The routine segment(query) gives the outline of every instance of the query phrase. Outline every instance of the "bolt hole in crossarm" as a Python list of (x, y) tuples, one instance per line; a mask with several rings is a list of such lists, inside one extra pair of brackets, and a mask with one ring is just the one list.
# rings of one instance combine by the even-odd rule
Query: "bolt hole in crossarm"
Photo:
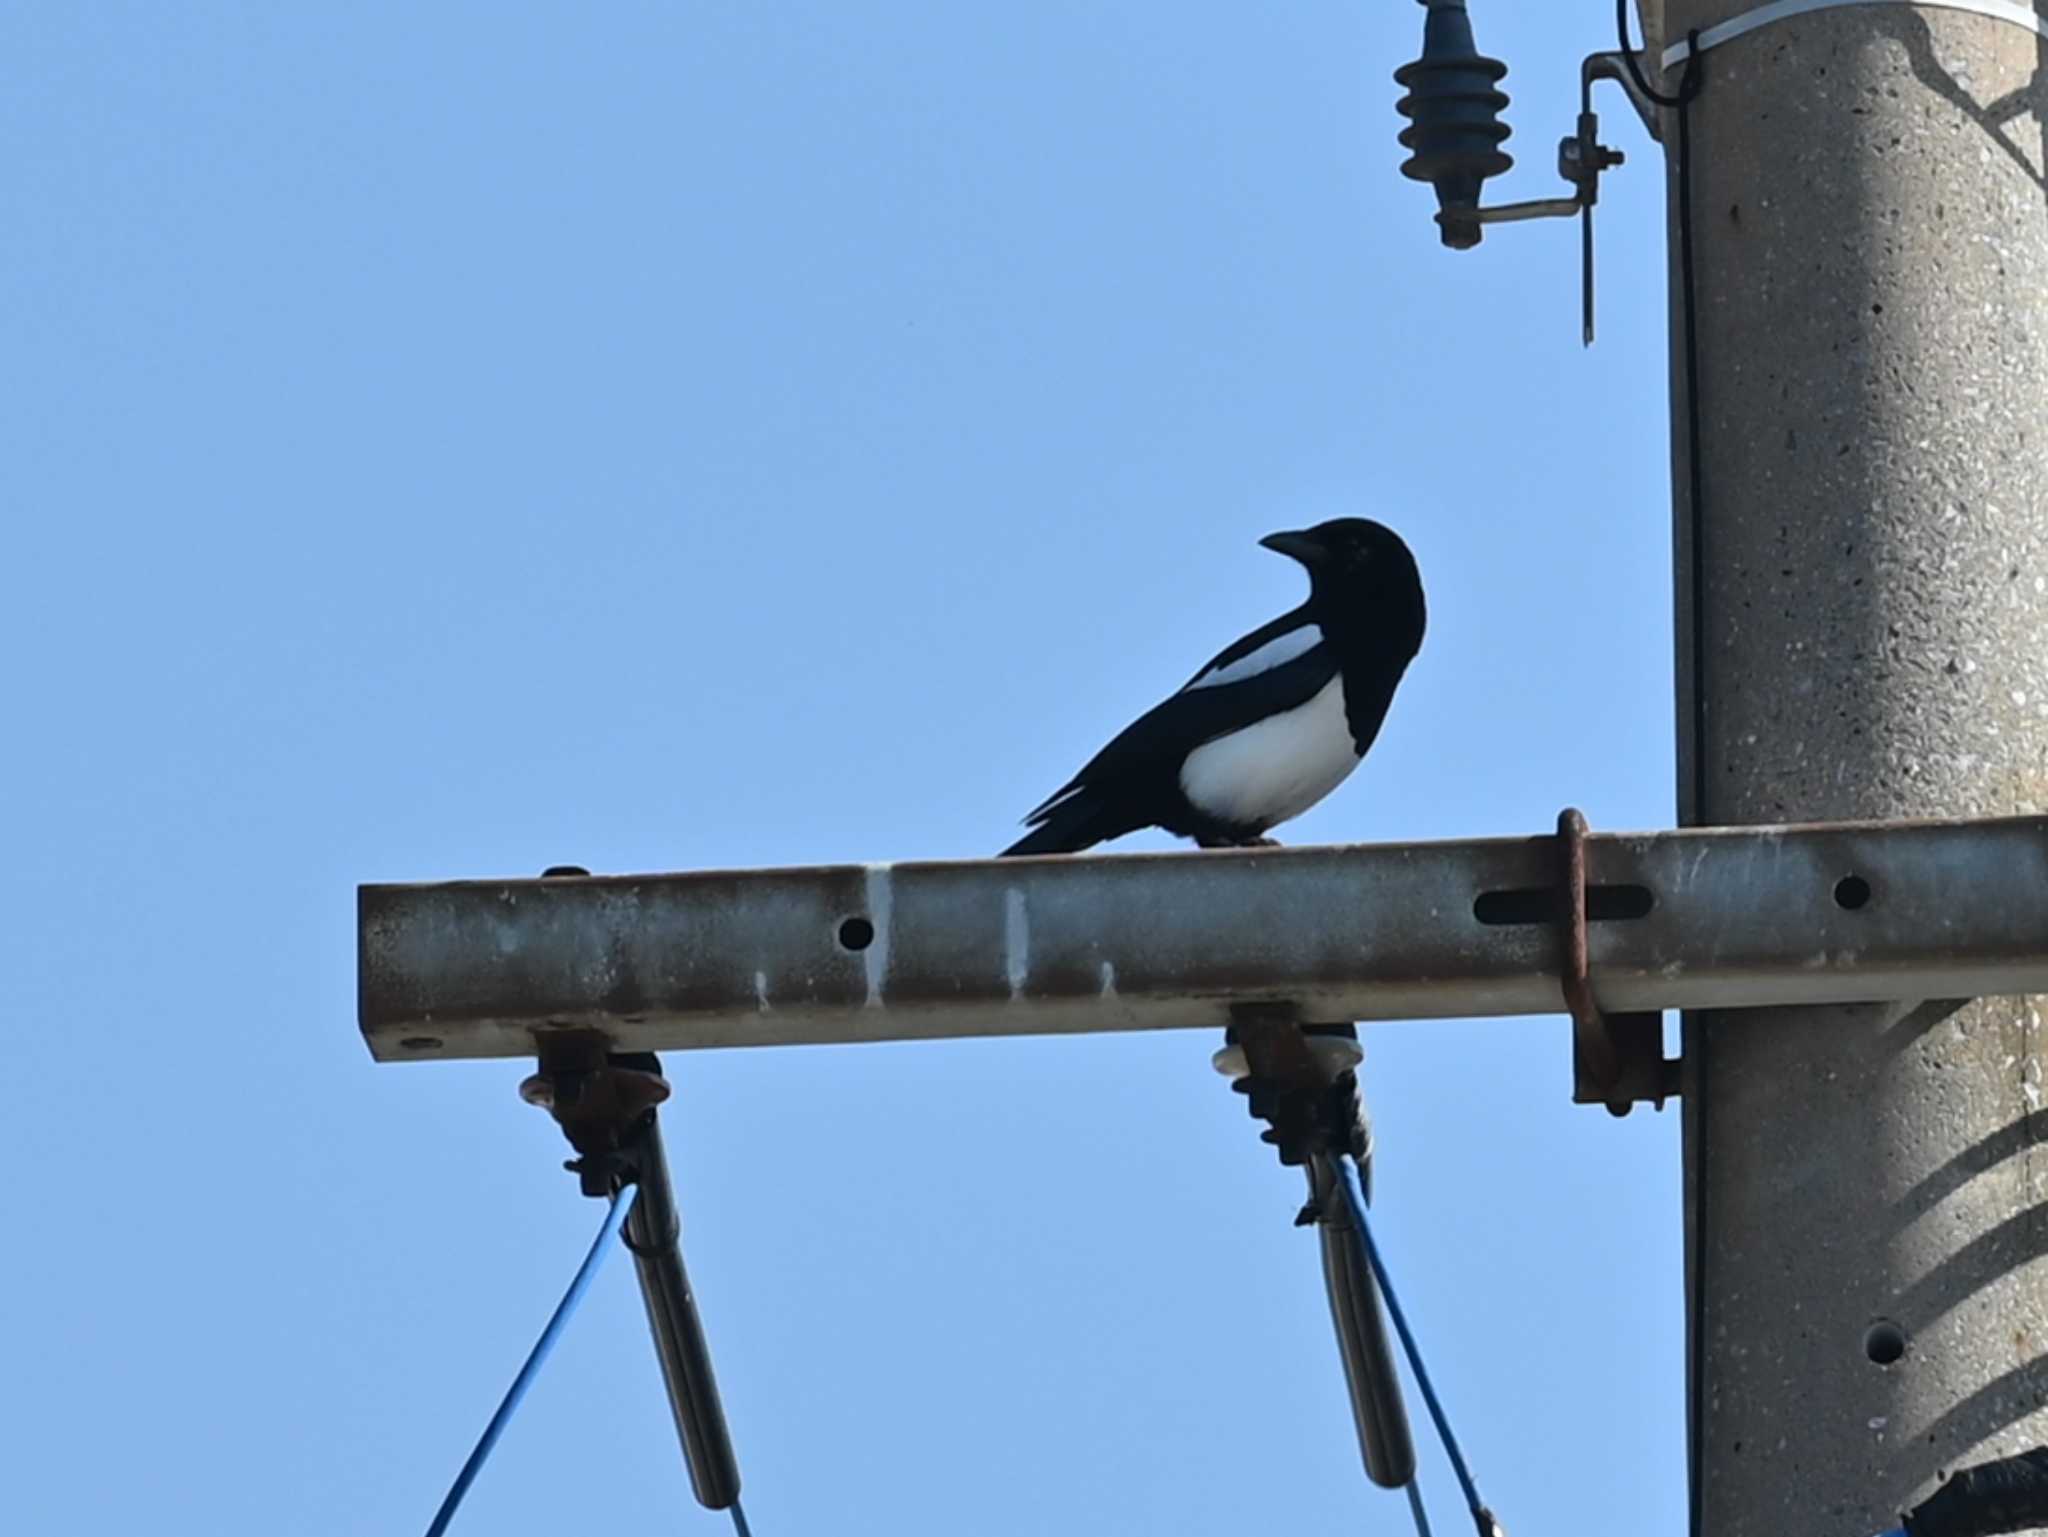
[[(1474, 918), (1489, 927), (1548, 926), (1558, 923), (1562, 898), (1556, 886), (1498, 889), (1480, 893), (1473, 903)], [(1589, 922), (1638, 920), (1649, 916), (1655, 906), (1654, 894), (1646, 887), (1630, 884), (1606, 884), (1587, 886), (1587, 918)]]

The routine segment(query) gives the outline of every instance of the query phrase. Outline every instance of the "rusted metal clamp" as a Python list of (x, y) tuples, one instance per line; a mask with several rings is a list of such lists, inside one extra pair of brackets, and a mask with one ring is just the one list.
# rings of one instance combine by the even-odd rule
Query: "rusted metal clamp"
[(669, 1097), (670, 1089), (654, 1056), (613, 1058), (602, 1034), (578, 1031), (544, 1036), (539, 1043), (539, 1070), (521, 1083), (518, 1092), (526, 1102), (549, 1111), (578, 1155), (563, 1166), (579, 1176), (583, 1195), (602, 1198), (630, 1180), (633, 1147), (642, 1133), (646, 1114)]
[(1588, 919), (1587, 820), (1577, 808), (1566, 808), (1558, 816), (1557, 835), (1562, 853), (1562, 997), (1573, 1022), (1574, 1103), (1604, 1104), (1616, 1117), (1626, 1115), (1636, 1102), (1650, 1102), (1661, 1109), (1665, 1098), (1678, 1092), (1678, 1063), (1663, 1058), (1661, 1013), (1607, 1014), (1600, 1008), (1591, 984)]

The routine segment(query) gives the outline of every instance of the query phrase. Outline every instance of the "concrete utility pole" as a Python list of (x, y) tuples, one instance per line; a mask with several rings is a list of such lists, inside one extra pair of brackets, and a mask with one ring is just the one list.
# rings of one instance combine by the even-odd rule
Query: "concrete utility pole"
[[(1690, 824), (1984, 815), (2040, 810), (2048, 801), (2048, 210), (2043, 178), (2048, 42), (2017, 20), (1931, 6), (1862, 3), (1780, 19), (1705, 50), (1690, 119), (1703, 485), (1697, 522), (1689, 502), (1676, 113), (1664, 113), (1670, 183), (1682, 806)], [(1712, 1537), (1875, 1532), (1951, 1469), (2048, 1438), (2048, 1116), (2042, 1109), (2041, 999), (2007, 998), (1688, 1015), (1685, 1126), (1692, 1339), (1695, 1531)], [(1668, 44), (1758, 7), (1758, 0), (1667, 0), (1659, 29)], [(1889, 895), (1875, 884), (1841, 897), (1877, 909)]]

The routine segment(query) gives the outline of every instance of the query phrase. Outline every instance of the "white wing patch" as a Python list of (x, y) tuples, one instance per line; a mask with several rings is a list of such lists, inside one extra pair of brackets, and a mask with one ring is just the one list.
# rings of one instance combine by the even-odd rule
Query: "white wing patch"
[(1209, 742), (1189, 753), (1179, 773), (1181, 789), (1195, 809), (1226, 824), (1263, 830), (1300, 815), (1337, 787), (1360, 762), (1345, 712), (1342, 679), (1338, 675), (1306, 703)]
[(1231, 683), (1260, 675), (1299, 657), (1321, 642), (1323, 638), (1320, 627), (1311, 621), (1283, 633), (1238, 659), (1198, 675), (1183, 691)]

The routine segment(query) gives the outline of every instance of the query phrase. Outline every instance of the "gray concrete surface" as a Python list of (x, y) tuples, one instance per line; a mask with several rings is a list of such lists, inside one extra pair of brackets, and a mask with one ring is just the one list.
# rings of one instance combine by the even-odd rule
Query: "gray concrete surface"
[[(1675, 199), (1672, 249), (1682, 788), (1688, 818), (1711, 822), (2032, 812), (2048, 803), (2048, 206), (2041, 148), (2048, 45), (2022, 28), (1959, 12), (1863, 4), (1773, 25), (1709, 52), (1693, 122), (1703, 423), (1702, 647), (1693, 654)], [(1697, 1529), (1716, 1537), (1855, 1537), (1886, 1525), (1946, 1470), (2048, 1439), (2048, 1150), (2043, 1150), (2041, 1000), (1997, 999), (1688, 1018), (1688, 1230), (1695, 1261)], [(1751, 8), (1754, 0), (1668, 0), (1670, 39)], [(1868, 1331), (1885, 1320), (1904, 1333), (1904, 1356), (1887, 1366), (1869, 1359)], [(1696, 678), (1707, 703), (1696, 733), (1689, 690)]]

